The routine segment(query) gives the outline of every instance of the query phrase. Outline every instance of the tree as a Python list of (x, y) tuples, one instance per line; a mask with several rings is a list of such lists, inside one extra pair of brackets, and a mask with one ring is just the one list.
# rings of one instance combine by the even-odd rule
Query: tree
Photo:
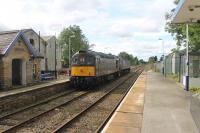
[(88, 50), (90, 47), (88, 40), (83, 33), (79, 26), (75, 25), (71, 26), (67, 27), (69, 28), (64, 28), (59, 35), (59, 41), (62, 46), (64, 49), (64, 54), (63, 52), (65, 64), (66, 64), (70, 65), (68, 63), (69, 61), (69, 37), (74, 35), (75, 36), (74, 38), (70, 38), (71, 42), (71, 47), (70, 45), (71, 49), (70, 48), (71, 52), (71, 56), (75, 53), (80, 50)]
[(139, 60), (139, 65), (142, 65), (147, 63), (142, 59)]
[(151, 58), (150, 56), (148, 62), (151, 63), (155, 63), (157, 60), (157, 56), (152, 56)]
[[(177, 40), (177, 46), (182, 46), (180, 45), (185, 44), (186, 34), (186, 25), (184, 24), (172, 24), (170, 21), (171, 17), (173, 14), (175, 10), (176, 9), (172, 9), (171, 12), (166, 14), (166, 18), (167, 22), (166, 23), (165, 30), (170, 33), (171, 33), (171, 34), (174, 38), (175, 39)], [(189, 39), (190, 37), (189, 48), (193, 51), (199, 51), (200, 49), (200, 38), (199, 33), (200, 35), (200, 25), (198, 24), (189, 24)], [(180, 0), (176, 0), (173, 2), (177, 5)]]
[(164, 57), (164, 55), (161, 56), (159, 61), (163, 61)]
[(133, 64), (135, 65), (139, 65), (140, 63), (139, 64), (139, 59), (137, 57), (133, 57)]
[(155, 56), (154, 59), (155, 63), (157, 60), (157, 56)]
[(133, 57), (133, 55), (129, 54), (126, 52), (120, 52), (118, 56), (126, 60), (130, 61), (130, 64), (133, 65), (139, 65), (139, 61), (137, 57)]

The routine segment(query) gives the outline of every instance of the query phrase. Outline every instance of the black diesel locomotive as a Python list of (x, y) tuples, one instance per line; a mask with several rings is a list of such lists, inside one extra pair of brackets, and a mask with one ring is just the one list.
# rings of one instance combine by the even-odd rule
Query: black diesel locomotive
[(78, 85), (85, 86), (95, 85), (102, 81), (108, 80), (109, 78), (114, 77), (120, 76), (122, 73), (129, 72), (130, 70), (130, 62), (128, 61), (113, 55), (109, 54), (105, 54), (100, 52), (88, 51), (80, 51), (73, 55), (72, 59), (71, 72), (71, 76), (70, 80), (73, 85)]

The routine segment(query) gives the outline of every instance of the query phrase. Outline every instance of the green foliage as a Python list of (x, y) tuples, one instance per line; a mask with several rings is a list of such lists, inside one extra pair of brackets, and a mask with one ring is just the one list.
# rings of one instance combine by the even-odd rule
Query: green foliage
[(200, 88), (197, 88), (193, 87), (189, 89), (191, 90), (190, 91), (194, 94), (196, 95), (192, 95), (198, 97), (200, 100)]
[(168, 75), (167, 73), (167, 77), (168, 77), (176, 81), (177, 82), (179, 82), (179, 75), (177, 74), (170, 74)]
[(164, 55), (161, 56), (159, 61), (163, 61), (164, 57)]
[(200, 93), (200, 88), (197, 88), (193, 87), (189, 90), (192, 92), (196, 92)]
[[(167, 13), (165, 17), (166, 17), (167, 22), (165, 28), (166, 31), (170, 33), (171, 33), (171, 35), (175, 38), (173, 39), (177, 40), (177, 46), (182, 46), (180, 45), (185, 44), (186, 34), (186, 24), (172, 24), (170, 20), (175, 10), (176, 9), (172, 9), (170, 13)], [(200, 31), (200, 25), (198, 24), (192, 23), (194, 24), (189, 24), (189, 39), (190, 37), (189, 48), (193, 51), (199, 51), (200, 49), (200, 35), (199, 37)], [(179, 0), (175, 0), (174, 4), (178, 4)]]
[(157, 60), (157, 56), (152, 56), (151, 58), (150, 56), (148, 62), (151, 63), (155, 63)]
[(72, 26), (67, 27), (69, 28), (64, 28), (59, 35), (59, 41), (62, 46), (64, 50), (64, 54), (63, 52), (65, 64), (68, 64), (69, 58), (69, 37), (74, 35), (76, 37), (70, 38), (71, 42), (71, 56), (77, 52), (77, 51), (82, 50), (88, 50), (90, 47), (88, 40), (83, 33), (79, 26), (74, 25)]
[(129, 60), (132, 66), (133, 65), (138, 65), (145, 64), (145, 61), (141, 59), (139, 61), (137, 57), (133, 57), (133, 55), (129, 54), (126, 52), (120, 52), (118, 56), (126, 60)]
[(139, 65), (147, 64), (147, 62), (142, 59), (139, 60)]
[(178, 53), (180, 51), (180, 47), (178, 45), (177, 48), (175, 48), (171, 49), (171, 52), (174, 53)]

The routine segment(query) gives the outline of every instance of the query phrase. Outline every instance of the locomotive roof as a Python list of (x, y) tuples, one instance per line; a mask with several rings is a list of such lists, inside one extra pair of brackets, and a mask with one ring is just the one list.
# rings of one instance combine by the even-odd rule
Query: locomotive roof
[(90, 54), (96, 56), (100, 56), (102, 58), (107, 58), (112, 59), (116, 58), (116, 56), (111, 54), (106, 54), (101, 52), (97, 52), (89, 50), (87, 51), (80, 51), (75, 54), (85, 53)]

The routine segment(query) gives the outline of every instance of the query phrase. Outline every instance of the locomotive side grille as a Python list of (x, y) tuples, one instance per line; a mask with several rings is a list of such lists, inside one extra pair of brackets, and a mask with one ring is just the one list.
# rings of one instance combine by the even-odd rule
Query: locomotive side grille
[(96, 76), (95, 70), (96, 70), (95, 66), (72, 66), (71, 69), (71, 76), (82, 76), (87, 77)]

